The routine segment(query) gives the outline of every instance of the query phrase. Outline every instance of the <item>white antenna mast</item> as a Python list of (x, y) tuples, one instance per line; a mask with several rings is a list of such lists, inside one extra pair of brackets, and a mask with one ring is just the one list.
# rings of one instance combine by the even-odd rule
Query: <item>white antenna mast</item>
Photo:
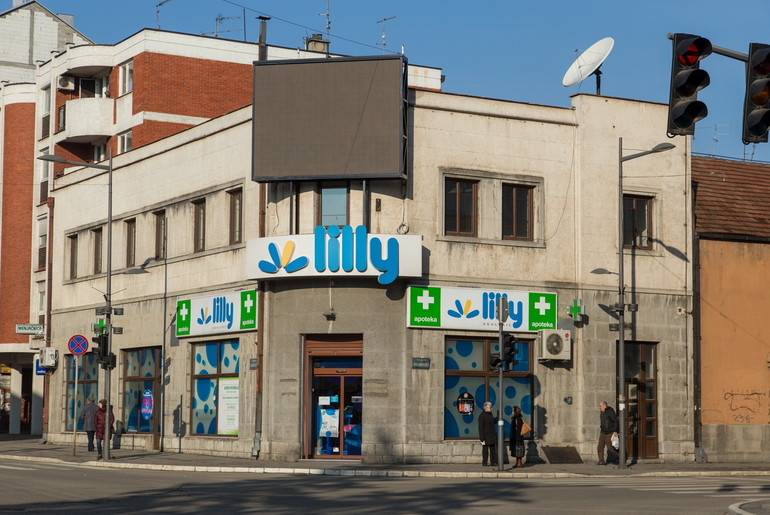
[(226, 30), (220, 30), (219, 26), (221, 21), (228, 20), (238, 20), (242, 18), (238, 17), (225, 17), (220, 14), (215, 19), (215, 32), (204, 33), (201, 35), (209, 35), (213, 34), (216, 38), (222, 33), (236, 32), (240, 32), (242, 29)]
[(326, 40), (330, 42), (330, 30), (331, 26), (330, 11), (330, 0), (327, 0), (327, 8), (325, 13), (319, 13), (320, 16), (325, 16), (326, 18)]
[(718, 141), (718, 136), (722, 136), (722, 135), (726, 136), (730, 134), (724, 133), (718, 133), (718, 127), (723, 126), (721, 127), (726, 127), (730, 125), (726, 124), (717, 124), (715, 123), (714, 127), (713, 140), (713, 144), (712, 155), (716, 156), (717, 155), (716, 150), (716, 145)]
[(160, 7), (167, 3), (171, 1), (172, 0), (163, 0), (156, 4), (156, 13), (157, 27), (160, 31), (161, 28), (160, 21)]
[(384, 18), (377, 21), (377, 23), (382, 23), (381, 43), (377, 44), (383, 47), (382, 48), (383, 53), (386, 53), (386, 31), (385, 22), (396, 18), (396, 16), (392, 16), (390, 17)]

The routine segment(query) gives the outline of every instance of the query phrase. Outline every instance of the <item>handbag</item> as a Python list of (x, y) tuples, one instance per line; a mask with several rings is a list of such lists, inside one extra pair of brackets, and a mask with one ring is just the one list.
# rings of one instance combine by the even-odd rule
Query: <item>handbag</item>
[(528, 433), (532, 430), (532, 427), (525, 421), (523, 421), (523, 422), (520, 434), (523, 435), (527, 434)]
[(611, 444), (615, 450), (619, 449), (619, 438), (617, 434), (611, 437)]

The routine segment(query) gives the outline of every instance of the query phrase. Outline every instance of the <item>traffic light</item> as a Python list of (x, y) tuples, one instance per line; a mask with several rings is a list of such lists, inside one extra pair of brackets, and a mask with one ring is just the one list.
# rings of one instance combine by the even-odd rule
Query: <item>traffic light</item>
[(704, 70), (700, 70), (700, 61), (712, 53), (712, 46), (709, 40), (695, 35), (678, 33), (673, 35), (673, 49), (667, 131), (669, 135), (693, 135), (695, 130), (695, 123), (708, 115), (708, 110), (706, 104), (697, 100), (697, 93), (710, 84), (709, 74)]
[(746, 68), (746, 87), (744, 107), (742, 139), (745, 144), (763, 142), (768, 142), (768, 127), (770, 127), (770, 45), (755, 43), (751, 43), (749, 49), (748, 60)]
[(109, 356), (110, 350), (108, 347), (108, 334), (96, 334), (92, 339), (92, 350), (96, 357), (98, 363), (104, 363), (105, 357)]
[(509, 366), (515, 353), (514, 346), (514, 340), (512, 335), (504, 335), (504, 341), (502, 355), (502, 361), (506, 364), (506, 368), (510, 368)]
[(499, 370), (502, 365), (502, 361), (500, 357), (500, 353), (490, 353), (489, 360), (489, 369), (495, 371)]

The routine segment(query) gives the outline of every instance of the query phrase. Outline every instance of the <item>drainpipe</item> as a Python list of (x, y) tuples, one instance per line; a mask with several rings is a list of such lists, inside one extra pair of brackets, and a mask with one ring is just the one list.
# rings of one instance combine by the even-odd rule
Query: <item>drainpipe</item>
[(700, 276), (701, 270), (699, 243), (700, 239), (697, 231), (695, 210), (698, 182), (693, 180), (692, 185), (691, 206), (693, 234), (693, 305), (691, 310), (693, 327), (693, 401), (694, 405), (693, 420), (694, 425), (693, 432), (696, 462), (707, 462), (707, 457), (703, 448), (702, 423), (702, 409), (701, 340), (701, 312), (700, 308), (701, 296), (700, 286), (701, 282)]
[[(54, 209), (55, 199), (50, 194), (54, 182), (53, 166), (49, 172), (49, 195), (46, 201), (48, 209), (48, 230), (46, 254), (46, 295), (45, 318), (45, 347), (51, 347), (51, 330), (52, 292), (52, 253), (54, 222)], [(42, 431), (42, 442), (46, 442), (49, 422), (49, 405), (50, 375), (47, 370), (44, 379), (43, 402)]]

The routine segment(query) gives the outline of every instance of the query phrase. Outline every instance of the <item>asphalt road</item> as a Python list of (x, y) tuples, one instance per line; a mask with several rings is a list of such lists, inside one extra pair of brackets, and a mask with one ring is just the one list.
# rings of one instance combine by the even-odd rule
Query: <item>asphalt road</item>
[(410, 478), (284, 475), (186, 472), (104, 468), (60, 463), (0, 462), (0, 513), (38, 512), (51, 513), (271, 513), (436, 513), (459, 514), (478, 513), (553, 514), (724, 514), (731, 504), (756, 499), (770, 499), (770, 477), (681, 477), (661, 478), (620, 477), (616, 478), (488, 479)]

